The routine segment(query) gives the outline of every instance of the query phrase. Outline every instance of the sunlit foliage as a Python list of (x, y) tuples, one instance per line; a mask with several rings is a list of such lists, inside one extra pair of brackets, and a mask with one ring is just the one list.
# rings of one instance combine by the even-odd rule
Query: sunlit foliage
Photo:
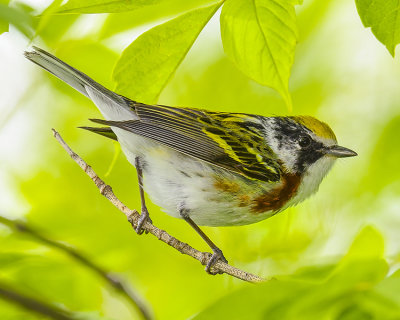
[[(76, 248), (91, 260), (120, 277), (143, 297), (157, 319), (389, 319), (400, 318), (400, 284), (398, 267), (400, 260), (400, 148), (400, 64), (393, 58), (399, 38), (398, 6), (396, 1), (309, 0), (305, 2), (284, 0), (187, 0), (116, 1), (98, 0), (47, 1), (41, 8), (36, 1), (4, 1), (0, 2), (0, 86), (0, 215), (24, 220), (51, 238)], [(266, 115), (307, 114), (315, 116), (331, 125), (341, 144), (357, 151), (360, 156), (339, 162), (322, 184), (318, 193), (306, 202), (258, 224), (241, 227), (205, 229), (222, 249), (231, 264), (253, 273), (277, 279), (262, 285), (250, 285), (224, 275), (211, 277), (204, 272), (201, 265), (149, 237), (136, 235), (124, 218), (97, 190), (54, 140), (50, 128), (55, 127), (74, 149), (102, 176), (120, 198), (132, 208), (140, 208), (135, 171), (121, 154), (112, 165), (116, 147), (115, 143), (75, 128), (89, 124), (87, 118), (99, 118), (99, 113), (89, 100), (60, 81), (24, 60), (22, 53), (31, 43), (44, 48), (111, 89), (138, 101), (205, 108), (217, 111), (247, 112)], [(138, 312), (95, 274), (66, 255), (13, 229), (0, 225), (0, 283), (6, 282), (18, 291), (73, 312), (85, 319), (140, 319)], [(157, 206), (149, 205), (154, 224), (201, 250), (208, 250), (201, 240), (183, 221), (166, 216)], [(38, 315), (2, 300), (0, 295), (0, 319), (42, 319)]]

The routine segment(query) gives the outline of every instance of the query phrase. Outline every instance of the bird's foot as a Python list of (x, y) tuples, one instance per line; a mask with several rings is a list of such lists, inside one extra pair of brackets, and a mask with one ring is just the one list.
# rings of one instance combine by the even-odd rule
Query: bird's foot
[(225, 263), (228, 263), (227, 259), (224, 256), (222, 252), (219, 248), (215, 248), (214, 250), (213, 248), (213, 253), (205, 268), (205, 271), (212, 275), (220, 274), (224, 273), (220, 271), (215, 271), (213, 267), (216, 263), (219, 260)]
[[(143, 226), (146, 222), (146, 221), (152, 224), (152, 221), (149, 215), (149, 213), (146, 207), (142, 208), (140, 216), (138, 220), (137, 225), (135, 229), (136, 233), (139, 235), (143, 234), (144, 231)], [(148, 231), (145, 232), (148, 233)]]

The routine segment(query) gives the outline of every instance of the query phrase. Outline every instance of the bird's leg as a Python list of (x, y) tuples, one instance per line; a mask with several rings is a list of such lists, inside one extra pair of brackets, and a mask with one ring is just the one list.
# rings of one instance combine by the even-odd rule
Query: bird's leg
[(211, 269), (218, 260), (220, 260), (226, 263), (228, 263), (222, 252), (212, 241), (188, 215), (188, 210), (181, 208), (180, 210), (180, 214), (183, 219), (196, 231), (209, 246), (212, 249), (213, 253), (209, 261), (206, 266), (205, 271), (210, 274), (214, 275), (223, 272), (216, 272), (211, 270)]
[(140, 197), (141, 201), (141, 214), (136, 227), (135, 231), (140, 235), (143, 233), (143, 226), (146, 221), (152, 223), (152, 221), (150, 218), (148, 210), (145, 203), (145, 198), (143, 186), (143, 178), (142, 165), (139, 157), (135, 157), (135, 165), (137, 172), (139, 188)]

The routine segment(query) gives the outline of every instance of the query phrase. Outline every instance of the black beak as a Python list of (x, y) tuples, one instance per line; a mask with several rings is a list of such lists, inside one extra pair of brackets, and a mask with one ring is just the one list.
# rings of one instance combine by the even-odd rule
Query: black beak
[(328, 155), (339, 158), (350, 157), (356, 156), (359, 155), (355, 152), (347, 148), (336, 145), (335, 145), (325, 149), (325, 153)]

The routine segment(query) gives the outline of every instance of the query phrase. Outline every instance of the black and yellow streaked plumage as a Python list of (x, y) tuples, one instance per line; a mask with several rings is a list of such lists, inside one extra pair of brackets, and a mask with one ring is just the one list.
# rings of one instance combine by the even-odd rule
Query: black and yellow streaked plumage
[(263, 141), (262, 126), (258, 116), (246, 114), (210, 112), (198, 109), (179, 108), (156, 105), (147, 105), (129, 101), (130, 106), (138, 116), (137, 120), (110, 122), (98, 120), (93, 121), (114, 126), (148, 138), (153, 139), (162, 144), (187, 155), (239, 174), (247, 178), (269, 182), (278, 181), (280, 177), (280, 167), (273, 152)]

